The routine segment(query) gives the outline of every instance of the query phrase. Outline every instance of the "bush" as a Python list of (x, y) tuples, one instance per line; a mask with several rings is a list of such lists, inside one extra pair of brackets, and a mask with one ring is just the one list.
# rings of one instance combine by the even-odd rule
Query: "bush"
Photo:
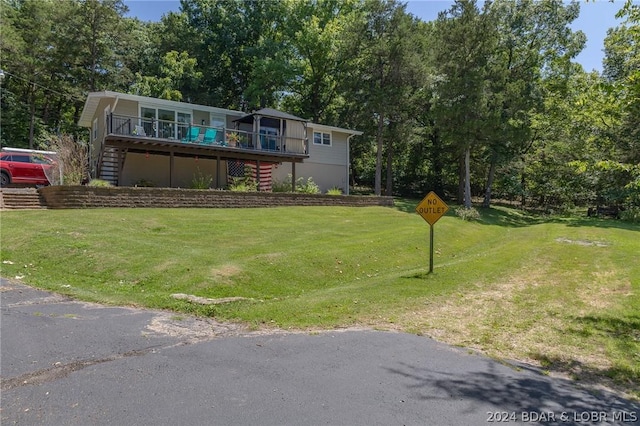
[(245, 166), (244, 171), (244, 177), (238, 177), (232, 178), (232, 182), (229, 186), (229, 191), (240, 192), (256, 192), (258, 189), (258, 185), (256, 181), (253, 177), (253, 169), (249, 166)]
[(334, 187), (327, 190), (327, 195), (342, 195), (342, 189), (337, 187)]
[(112, 187), (113, 185), (108, 181), (100, 179), (92, 179), (88, 184), (88, 186), (95, 187)]
[(229, 190), (235, 192), (257, 192), (257, 183), (253, 179), (239, 178), (232, 178), (232, 184), (229, 185)]
[(313, 180), (310, 176), (306, 181), (306, 183), (302, 177), (296, 180), (296, 191), (307, 194), (317, 194), (321, 192), (317, 184)]
[(292, 178), (292, 174), (288, 174), (287, 179), (286, 177), (283, 181), (273, 180), (272, 183), (272, 192), (291, 192), (292, 188), (292, 184), (291, 182)]
[(456, 215), (462, 219), (468, 221), (476, 220), (480, 219), (480, 214), (476, 208), (472, 208), (459, 207), (455, 209)]
[(620, 219), (629, 222), (636, 223), (640, 223), (640, 207), (638, 207), (632, 206), (634, 207), (629, 207), (622, 211), (620, 211)]
[(196, 173), (194, 173), (193, 178), (191, 182), (191, 189), (209, 189), (214, 178), (210, 175), (204, 175), (198, 167)]
[(74, 140), (73, 136), (67, 135), (63, 135), (52, 140), (49, 149), (56, 152), (55, 161), (55, 166), (52, 168), (47, 176), (52, 185), (79, 185), (86, 181), (88, 174), (88, 151), (87, 146), (83, 142)]
[[(317, 184), (314, 182), (312, 177), (308, 177), (306, 181), (302, 176), (296, 180), (296, 192), (299, 192), (309, 194), (318, 194), (321, 192)], [(272, 186), (272, 192), (291, 192), (292, 186), (292, 175), (288, 174), (286, 178), (282, 181), (273, 181)]]

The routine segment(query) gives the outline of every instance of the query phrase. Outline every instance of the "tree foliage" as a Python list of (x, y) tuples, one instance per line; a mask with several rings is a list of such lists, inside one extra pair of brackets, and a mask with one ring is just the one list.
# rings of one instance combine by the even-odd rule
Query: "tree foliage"
[(556, 0), (457, 0), (434, 21), (424, 22), (407, 12), (405, 3), (395, 0), (182, 0), (180, 11), (167, 14), (158, 22), (144, 22), (126, 16), (127, 8), (122, 0), (0, 0), (2, 27), (0, 50), (5, 77), (2, 82), (1, 145), (6, 146), (48, 148), (55, 135), (72, 134), (77, 141), (87, 134), (75, 126), (88, 91), (111, 90), (249, 111), (262, 107), (279, 108), (319, 123), (362, 129), (364, 135), (351, 140), (351, 184), (371, 186), (376, 194), (422, 195), (430, 189), (470, 206), (473, 197), (482, 196), (487, 207), (495, 196), (545, 208), (566, 208), (596, 204), (616, 205), (628, 209), (640, 209), (640, 5), (628, 0), (620, 7), (621, 24), (607, 32), (603, 73), (586, 72), (573, 61), (585, 44), (585, 35), (570, 26), (579, 15), (581, 3)]

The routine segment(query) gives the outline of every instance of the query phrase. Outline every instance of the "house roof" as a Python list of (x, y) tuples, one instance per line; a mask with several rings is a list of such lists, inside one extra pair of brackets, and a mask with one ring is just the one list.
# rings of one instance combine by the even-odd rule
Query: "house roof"
[(244, 112), (221, 108), (183, 102), (162, 99), (110, 91), (103, 91), (101, 92), (92, 92), (88, 94), (78, 124), (81, 127), (85, 127), (90, 128), (98, 107), (102, 99), (129, 100), (142, 103), (159, 105), (179, 109), (194, 109), (229, 115), (243, 116)]
[(253, 121), (253, 117), (258, 116), (289, 120), (299, 121), (303, 122), (307, 122), (308, 120), (274, 109), (270, 108), (264, 108), (246, 115), (233, 121), (236, 121), (245, 123), (249, 123)]
[(251, 123), (254, 116), (258, 116), (281, 119), (294, 120), (308, 123), (307, 126), (320, 131), (334, 131), (348, 134), (356, 136), (360, 136), (364, 132), (326, 125), (310, 122), (310, 121), (284, 112), (270, 108), (264, 108), (247, 115), (235, 120), (234, 121), (245, 123)]
[(101, 100), (106, 99), (112, 99), (116, 101), (120, 99), (134, 101), (146, 104), (165, 106), (169, 108), (198, 110), (240, 117), (235, 121), (247, 122), (251, 122), (253, 116), (258, 115), (266, 117), (307, 122), (308, 126), (318, 130), (335, 131), (353, 135), (363, 135), (361, 131), (353, 130), (309, 122), (308, 120), (280, 111), (270, 108), (264, 108), (249, 114), (240, 111), (189, 103), (161, 99), (143, 96), (110, 91), (104, 91), (100, 92), (92, 92), (88, 94), (80, 117), (78, 123), (80, 127), (91, 128), (93, 119), (94, 119)]

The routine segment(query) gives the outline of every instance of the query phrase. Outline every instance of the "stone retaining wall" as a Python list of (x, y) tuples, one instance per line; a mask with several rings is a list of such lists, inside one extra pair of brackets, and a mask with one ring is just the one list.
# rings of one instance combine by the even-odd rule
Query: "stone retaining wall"
[(393, 206), (393, 197), (316, 195), (293, 193), (277, 193), (259, 192), (249, 193), (214, 190), (205, 190), (166, 188), (126, 187), (53, 186), (49, 186), (38, 189), (48, 208), (53, 209), (107, 208), (122, 207), (185, 208), (232, 208), (298, 206)]

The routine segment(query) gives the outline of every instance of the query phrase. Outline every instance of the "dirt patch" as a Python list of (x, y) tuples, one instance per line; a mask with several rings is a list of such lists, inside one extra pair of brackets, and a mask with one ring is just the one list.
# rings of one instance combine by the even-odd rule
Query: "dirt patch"
[(203, 305), (222, 304), (240, 301), (249, 300), (253, 300), (243, 297), (235, 297), (215, 298), (217, 299), (199, 297), (199, 296), (178, 293), (176, 294), (172, 294), (171, 297), (180, 300), (186, 300), (190, 302)]
[(572, 240), (567, 238), (561, 237), (555, 239), (556, 242), (585, 246), (606, 247), (610, 245), (609, 243), (601, 241), (579, 240)]
[(192, 343), (217, 337), (228, 336), (235, 336), (248, 334), (249, 330), (244, 325), (233, 323), (221, 323), (211, 319), (191, 316), (182, 316), (171, 313), (163, 313), (157, 313), (147, 326), (147, 330), (154, 333), (178, 337), (182, 340), (180, 344)]
[(231, 285), (229, 284), (233, 284), (232, 278), (242, 273), (242, 269), (238, 266), (233, 264), (222, 265), (220, 268), (212, 268), (210, 272), (212, 280), (217, 283)]

